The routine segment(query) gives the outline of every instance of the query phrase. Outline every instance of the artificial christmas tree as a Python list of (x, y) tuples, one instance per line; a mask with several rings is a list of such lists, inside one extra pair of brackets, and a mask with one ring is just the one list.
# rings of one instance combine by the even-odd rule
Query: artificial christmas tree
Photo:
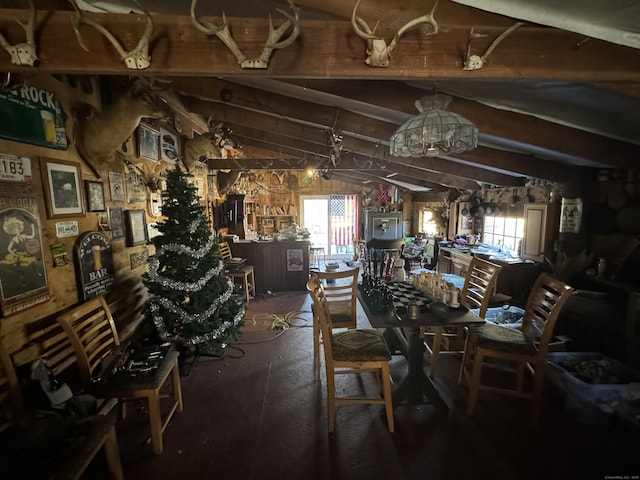
[(212, 235), (195, 187), (188, 182), (186, 174), (177, 166), (167, 173), (166, 188), (163, 192), (162, 214), (167, 219), (158, 223), (157, 228), (161, 234), (152, 239), (156, 252), (149, 262), (149, 271), (142, 277), (150, 295), (146, 311), (147, 318), (152, 321), (161, 339), (175, 342), (179, 350), (201, 354), (223, 355), (228, 340), (239, 337), (245, 310), (243, 297), (236, 292), (233, 284), (225, 274), (224, 265), (218, 253), (217, 236)]

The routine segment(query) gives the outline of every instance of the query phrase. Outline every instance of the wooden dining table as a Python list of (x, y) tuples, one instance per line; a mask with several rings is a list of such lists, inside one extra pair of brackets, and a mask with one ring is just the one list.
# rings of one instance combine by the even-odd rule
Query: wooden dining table
[[(386, 312), (378, 312), (371, 308), (370, 302), (362, 288), (358, 290), (358, 298), (363, 309), (367, 316), (372, 327), (384, 329), (384, 335), (392, 353), (399, 350), (406, 357), (408, 365), (407, 373), (393, 393), (393, 403), (394, 409), (402, 405), (412, 405), (431, 404), (438, 412), (447, 413), (449, 409), (431, 379), (424, 370), (423, 356), (425, 349), (424, 342), (420, 335), (421, 327), (430, 326), (451, 327), (484, 324), (485, 320), (465, 307), (451, 308), (445, 316), (437, 316), (428, 311), (421, 311), (417, 318), (411, 318), (404, 312), (399, 313), (398, 309), (392, 308)], [(429, 301), (425, 296), (425, 302)]]

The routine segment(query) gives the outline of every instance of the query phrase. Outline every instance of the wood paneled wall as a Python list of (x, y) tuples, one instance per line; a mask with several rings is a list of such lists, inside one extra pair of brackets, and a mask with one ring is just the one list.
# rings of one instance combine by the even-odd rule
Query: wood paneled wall
[[(73, 106), (79, 101), (100, 107), (99, 85), (95, 84), (92, 93), (85, 93), (79, 86), (71, 87), (63, 75), (58, 79), (48, 75), (34, 75), (26, 78), (27, 83), (54, 93), (67, 116), (66, 129), (69, 146), (66, 151), (46, 148), (0, 139), (0, 153), (30, 158), (33, 176), (32, 189), (36, 197), (41, 229), (42, 246), (50, 296), (50, 301), (39, 304), (17, 313), (0, 319), (0, 339), (10, 354), (15, 354), (15, 360), (20, 364), (27, 363), (50, 350), (50, 343), (55, 342), (59, 333), (55, 318), (62, 311), (76, 304), (79, 300), (73, 258), (73, 251), (77, 236), (56, 238), (55, 223), (62, 220), (77, 220), (80, 233), (98, 230), (99, 217), (106, 216), (106, 212), (89, 212), (74, 218), (48, 219), (40, 164), (46, 159), (72, 161), (80, 164), (82, 180), (98, 180), (104, 182), (106, 206), (120, 206), (124, 209), (146, 209), (148, 222), (156, 221), (149, 209), (149, 202), (132, 204), (125, 202), (115, 202), (110, 199), (108, 171), (125, 172), (124, 159), (117, 153), (110, 163), (97, 166), (101, 178), (97, 179), (89, 167), (84, 163), (74, 147), (74, 121), (71, 114)], [(116, 282), (107, 299), (112, 307), (120, 334), (124, 338), (129, 337), (143, 320), (142, 312), (146, 297), (146, 290), (141, 282), (141, 275), (147, 271), (146, 265), (132, 269), (129, 256), (146, 248), (153, 255), (153, 245), (126, 247), (123, 239), (112, 242)], [(54, 266), (50, 245), (58, 240), (64, 244), (70, 263), (62, 266)], [(157, 170), (157, 163), (132, 157), (132, 159), (146, 171)], [(204, 168), (201, 173), (206, 177)]]

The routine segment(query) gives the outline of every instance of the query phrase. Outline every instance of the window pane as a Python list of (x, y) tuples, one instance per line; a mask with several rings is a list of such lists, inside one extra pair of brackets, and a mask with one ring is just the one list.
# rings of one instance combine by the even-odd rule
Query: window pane
[(505, 219), (505, 224), (504, 235), (512, 237), (516, 235), (516, 218), (510, 217), (509, 217)]

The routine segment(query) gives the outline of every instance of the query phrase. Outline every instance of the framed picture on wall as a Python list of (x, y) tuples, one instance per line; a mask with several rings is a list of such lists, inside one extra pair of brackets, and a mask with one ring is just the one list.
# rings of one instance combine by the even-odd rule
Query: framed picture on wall
[(104, 190), (104, 186), (102, 182), (85, 180), (85, 185), (87, 200), (87, 211), (89, 212), (106, 211), (106, 206)]
[(145, 123), (140, 123), (138, 129), (138, 157), (154, 161), (159, 161), (160, 155), (160, 131)]
[(112, 201), (125, 201), (125, 194), (123, 174), (120, 172), (115, 172), (111, 171), (108, 173), (109, 179), (109, 183), (111, 198)]
[(117, 207), (109, 206), (108, 209), (108, 214), (109, 224), (112, 236), (113, 241), (125, 239), (125, 235), (124, 216), (122, 207)]
[(146, 220), (146, 215), (144, 210), (126, 210), (124, 213), (125, 233), (126, 237), (125, 239), (126, 246), (132, 246), (146, 244), (148, 240), (148, 234)]
[(60, 160), (55, 160), (41, 159), (46, 200), (49, 218), (55, 218), (72, 217), (80, 215), (84, 213), (81, 184), (80, 165), (77, 163)]

